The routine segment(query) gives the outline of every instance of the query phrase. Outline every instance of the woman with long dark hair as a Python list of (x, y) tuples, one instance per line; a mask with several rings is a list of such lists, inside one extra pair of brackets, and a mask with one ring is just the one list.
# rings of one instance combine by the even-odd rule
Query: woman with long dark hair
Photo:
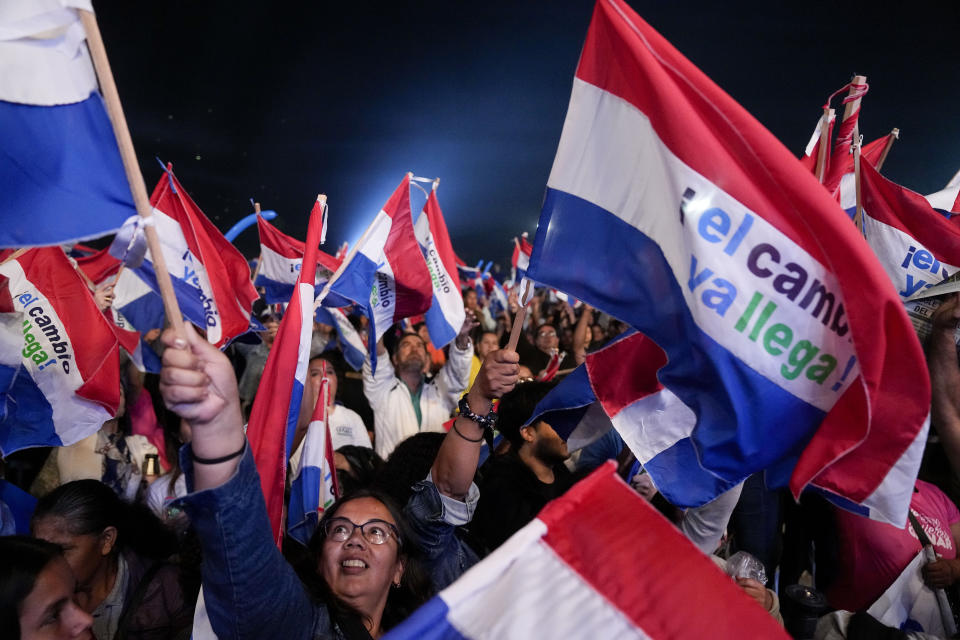
[[(334, 504), (326, 511), (308, 545), (309, 554), (314, 563), (313, 572), (305, 581), (315, 602), (329, 603), (331, 615), (337, 626), (347, 631), (347, 637), (366, 637), (369, 628), (389, 629), (404, 619), (432, 595), (431, 581), (423, 562), (422, 553), (415, 543), (416, 538), (400, 508), (386, 493), (369, 490), (359, 490)], [(380, 620), (376, 621), (377, 611), (381, 611)], [(355, 622), (365, 627), (362, 631)]]
[(59, 545), (77, 580), (77, 603), (95, 617), (93, 635), (100, 640), (123, 638), (179, 638), (192, 622), (192, 603), (186, 603), (180, 584), (178, 567), (166, 560), (176, 549), (176, 537), (143, 505), (125, 503), (107, 486), (95, 480), (78, 480), (61, 486), (38, 501), (30, 526), (36, 537)]
[(59, 546), (24, 536), (0, 537), (0, 627), (4, 638), (27, 640), (87, 640), (91, 638), (92, 617), (74, 602), (76, 580)]
[[(166, 347), (160, 387), (167, 405), (190, 423), (194, 441), (180, 453), (191, 494), (181, 499), (196, 529), (203, 548), (203, 590), (211, 625), (219, 638), (376, 638), (405, 617), (431, 593), (419, 575), (418, 559), (425, 558), (425, 569), (431, 573), (439, 566), (447, 574), (451, 562), (458, 563), (454, 526), (468, 522), (479, 495), (472, 481), (484, 435), (479, 423), (461, 415), (447, 436), (427, 478), (417, 484), (402, 514), (387, 497), (372, 493), (356, 493), (334, 504), (324, 515), (310, 544), (314, 553), (315, 589), (307, 589), (276, 548), (251, 453), (246, 443), (235, 378), (226, 356), (203, 340), (188, 326), (185, 340), (169, 330), (162, 336)], [(517, 378), (517, 355), (512, 352), (496, 352), (488, 357), (467, 397), (471, 412), (485, 417), (490, 411), (493, 399), (512, 388)]]

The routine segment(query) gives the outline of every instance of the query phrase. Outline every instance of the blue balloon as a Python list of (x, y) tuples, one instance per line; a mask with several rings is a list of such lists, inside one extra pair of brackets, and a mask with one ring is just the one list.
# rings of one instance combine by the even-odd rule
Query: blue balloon
[[(248, 227), (256, 223), (257, 215), (255, 212), (246, 216), (239, 221), (224, 234), (226, 239), (231, 242), (244, 230)], [(266, 220), (271, 220), (277, 217), (277, 213), (273, 210), (260, 211), (260, 215)]]

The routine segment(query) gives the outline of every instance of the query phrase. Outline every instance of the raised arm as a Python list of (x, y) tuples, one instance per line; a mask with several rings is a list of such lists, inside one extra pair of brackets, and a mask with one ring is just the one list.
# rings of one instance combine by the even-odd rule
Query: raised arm
[(586, 357), (587, 341), (587, 331), (592, 322), (592, 307), (584, 303), (581, 315), (576, 325), (573, 337), (573, 356), (575, 361), (578, 366), (584, 362)]
[(375, 373), (372, 369), (369, 354), (365, 359), (362, 370), (364, 394), (372, 409), (376, 411), (384, 405), (396, 380), (395, 372), (387, 350), (381, 338), (377, 343), (377, 368)]
[[(478, 463), (483, 440), (483, 431), (478, 424), (464, 417), (458, 417), (447, 434), (432, 467), (432, 478), (440, 493), (458, 500), (463, 500), (473, 480)], [(486, 415), (491, 410), (494, 400), (513, 389), (519, 378), (519, 356), (515, 351), (499, 350), (488, 354), (467, 396), (467, 401), (471, 411), (479, 415)]]
[[(186, 324), (186, 339), (178, 338), (172, 330), (165, 331), (161, 337), (166, 348), (163, 354), (163, 367), (160, 377), (160, 390), (168, 407), (187, 421), (192, 428), (193, 436), (191, 449), (195, 458), (210, 460), (222, 458), (241, 450), (246, 445), (235, 374), (226, 356), (196, 333), (191, 325)], [(194, 476), (195, 490), (202, 490), (220, 486), (232, 476), (239, 462), (239, 455), (220, 463), (196, 465)]]
[[(176, 338), (171, 329), (162, 334), (165, 346), (160, 388), (167, 406), (190, 423), (194, 437), (180, 457), (191, 493), (178, 500), (190, 517), (203, 552), (202, 576), (204, 596), (211, 625), (220, 640), (250, 638), (308, 640), (315, 637), (332, 637), (333, 631), (327, 609), (313, 604), (292, 567), (283, 558), (274, 543), (253, 457), (244, 435), (235, 378), (227, 356), (198, 336), (188, 324), (186, 340)], [(264, 576), (270, 576), (270, 590), (263, 590)]]
[(470, 368), (473, 354), (473, 347), (470, 337), (471, 332), (478, 326), (478, 321), (472, 311), (468, 309), (465, 314), (465, 319), (454, 342), (450, 347), (448, 359), (436, 377), (437, 386), (448, 411), (452, 411), (469, 383)]
[(927, 347), (927, 358), (930, 375), (932, 396), (931, 423), (938, 433), (954, 473), (960, 477), (960, 364), (958, 364), (957, 349), (954, 335), (960, 320), (960, 300), (956, 294), (941, 305), (934, 313), (932, 331)]

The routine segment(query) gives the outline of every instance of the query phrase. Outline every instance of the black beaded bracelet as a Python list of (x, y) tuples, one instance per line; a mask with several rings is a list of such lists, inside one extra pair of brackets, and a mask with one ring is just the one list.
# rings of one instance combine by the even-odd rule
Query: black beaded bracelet
[(191, 450), (191, 456), (194, 462), (202, 464), (211, 465), (222, 463), (238, 457), (242, 455), (246, 447), (246, 442), (238, 451), (218, 458), (202, 458), (198, 456)]

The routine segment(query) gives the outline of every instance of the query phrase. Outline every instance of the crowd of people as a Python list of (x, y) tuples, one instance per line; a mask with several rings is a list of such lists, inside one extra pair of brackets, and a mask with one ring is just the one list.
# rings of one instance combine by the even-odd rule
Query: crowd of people
[[(324, 379), (328, 385), (327, 421), (341, 496), (323, 514), (306, 547), (289, 536), (276, 548), (245, 427), (253, 403), (262, 400), (260, 382), (283, 312), (259, 301), (253, 310), (265, 331), (245, 336), (220, 352), (188, 325), (185, 336), (168, 329), (149, 336), (164, 365), (160, 374), (141, 373), (128, 361), (122, 365), (123, 407), (96, 433), (70, 446), (17, 453), (5, 460), (7, 478), (38, 498), (26, 533), (0, 536), (0, 636), (14, 638), (188, 638), (192, 634), (201, 584), (206, 617), (218, 638), (377, 638), (529, 523), (549, 501), (562, 495), (593, 470), (612, 458), (622, 477), (796, 637), (813, 637), (817, 619), (835, 608), (854, 612), (845, 637), (900, 637), (863, 613), (894, 581), (924, 545), (932, 545), (937, 557), (922, 569), (926, 583), (951, 595), (960, 582), (960, 510), (960, 377), (955, 338), (960, 302), (950, 298), (937, 311), (927, 352), (933, 390), (931, 434), (913, 496), (910, 520), (901, 527), (876, 522), (836, 507), (812, 492), (795, 502), (784, 489), (767, 487), (760, 472), (705, 506), (683, 510), (667, 502), (615, 430), (574, 452), (546, 420), (530, 421), (535, 405), (569, 372), (628, 328), (616, 319), (545, 289), (534, 293), (516, 350), (507, 347), (519, 302), (511, 293), (508, 308), (492, 314), (489, 302), (470, 287), (462, 294), (467, 317), (454, 341), (436, 349), (424, 324), (416, 321), (395, 326), (375, 345), (378, 365), (353, 372), (343, 357), (334, 328), (317, 323), (287, 476), (295, 477)], [(13, 534), (12, 512), (0, 501), (0, 532)], [(367, 336), (363, 315), (351, 315), (360, 336)], [(96, 297), (104, 309), (112, 302), (108, 293)]]

